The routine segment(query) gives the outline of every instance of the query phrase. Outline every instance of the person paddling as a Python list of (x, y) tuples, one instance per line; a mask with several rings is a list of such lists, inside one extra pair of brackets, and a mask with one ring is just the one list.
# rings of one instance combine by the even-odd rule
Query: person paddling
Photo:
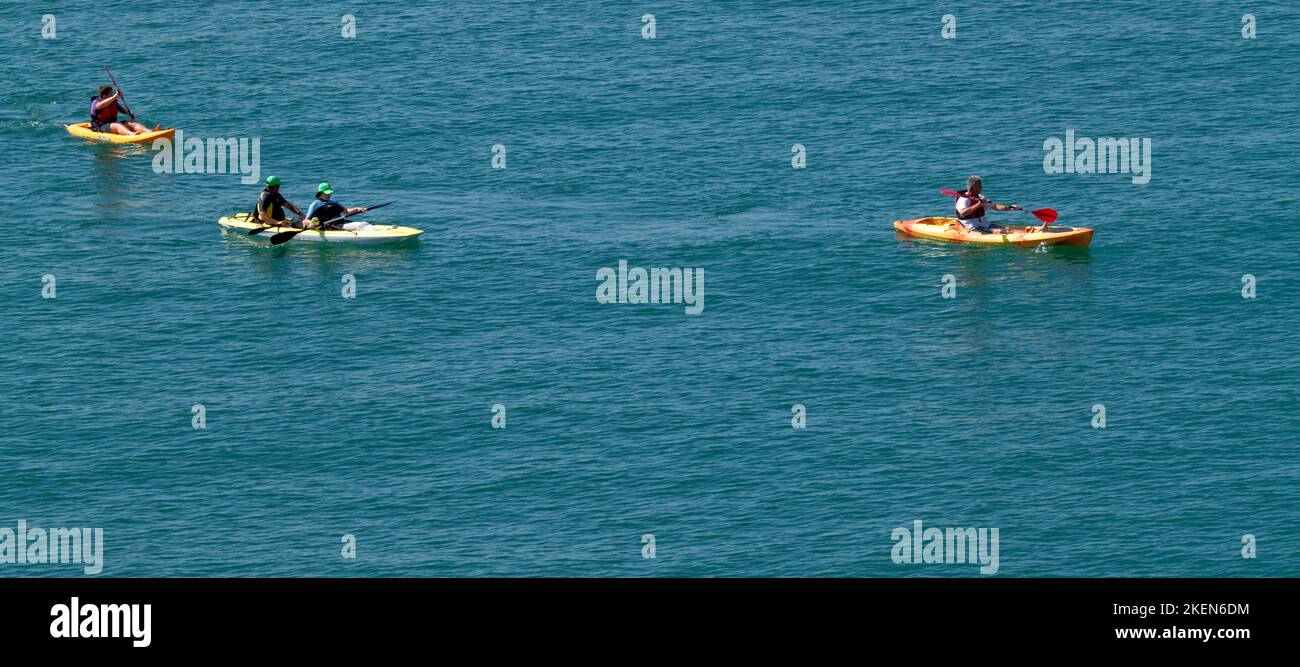
[[(148, 128), (136, 120), (134, 114), (122, 104), (120, 91), (116, 91), (110, 86), (102, 84), (99, 88), (99, 93), (91, 98), (90, 113), (90, 130), (97, 132), (125, 135), (135, 135), (150, 132)], [(128, 121), (118, 121), (119, 112), (127, 114), (132, 119)], [(158, 131), (162, 127), (159, 123), (152, 131)]]
[(307, 216), (292, 203), (283, 197), (279, 192), (282, 182), (277, 176), (271, 175), (266, 180), (266, 186), (259, 196), (254, 216), (261, 223), (268, 226), (295, 226), (288, 220), (284, 210), (286, 207), (300, 217), (299, 226), (306, 224)]
[[(983, 233), (994, 233), (994, 226), (986, 219), (986, 210), (990, 208), (995, 211), (1019, 211), (1023, 209), (1015, 204), (1007, 205), (988, 201), (982, 194), (982, 182), (979, 176), (972, 175), (967, 180), (967, 187), (956, 200), (955, 205), (956, 216), (960, 224), (968, 231), (979, 231)], [(1005, 227), (998, 224), (997, 228), (1002, 231), (1010, 231)]]
[[(315, 199), (309, 207), (305, 217), (307, 228), (310, 229), (333, 220), (347, 216), (366, 212), (367, 208), (348, 208), (340, 202), (332, 199), (333, 191), (328, 182), (320, 182)], [(337, 228), (352, 231), (356, 231), (370, 228), (371, 224), (361, 221), (347, 221)], [(331, 227), (339, 224), (335, 222)]]

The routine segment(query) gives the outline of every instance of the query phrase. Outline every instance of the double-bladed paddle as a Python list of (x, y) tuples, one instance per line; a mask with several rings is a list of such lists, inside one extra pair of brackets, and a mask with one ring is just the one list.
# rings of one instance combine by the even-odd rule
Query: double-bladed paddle
[[(274, 234), (270, 239), (271, 245), (277, 245), (285, 243), (304, 231), (314, 231), (305, 228), (303, 229), (293, 230)], [(343, 220), (347, 217), (346, 214), (321, 223), (317, 229), (324, 230), (327, 225)], [(363, 213), (388, 205), (395, 202), (386, 202), (373, 206), (363, 208)]]

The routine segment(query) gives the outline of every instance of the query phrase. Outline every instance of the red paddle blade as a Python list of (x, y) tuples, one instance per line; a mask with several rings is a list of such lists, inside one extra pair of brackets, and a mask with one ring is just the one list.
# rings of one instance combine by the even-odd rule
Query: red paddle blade
[(1040, 220), (1048, 224), (1056, 222), (1058, 218), (1058, 213), (1056, 210), (1043, 208), (1031, 211), (1032, 214)]
[(1030, 213), (1034, 213), (1034, 217), (1039, 218), (1039, 220), (1046, 222), (1050, 225), (1052, 222), (1056, 222), (1057, 212), (1049, 208), (1039, 208), (1034, 211), (1030, 211)]
[(965, 196), (960, 193), (951, 190), (945, 189), (941, 189), (940, 193), (947, 196), (956, 197), (960, 197)]

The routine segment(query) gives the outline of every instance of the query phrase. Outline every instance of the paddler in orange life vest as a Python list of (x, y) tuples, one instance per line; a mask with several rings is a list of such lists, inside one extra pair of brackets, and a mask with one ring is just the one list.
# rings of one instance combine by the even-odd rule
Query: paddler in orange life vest
[[(967, 179), (967, 188), (955, 202), (955, 210), (959, 223), (968, 231), (979, 231), (983, 233), (995, 233), (994, 226), (986, 219), (986, 208), (990, 208), (995, 211), (1018, 211), (1023, 209), (1015, 204), (1008, 205), (988, 201), (982, 194), (982, 182), (980, 177), (972, 175)], [(998, 226), (997, 231), (1004, 232), (1011, 231), (1004, 227)]]
[[(99, 89), (99, 94), (91, 98), (90, 113), (90, 130), (97, 132), (125, 135), (134, 135), (146, 133), (151, 131), (147, 127), (135, 120), (134, 114), (121, 105), (120, 98), (120, 92), (114, 92), (111, 86), (101, 85)], [(118, 121), (118, 111), (125, 113), (132, 118), (128, 121)], [(153, 131), (161, 130), (160, 124), (155, 127)]]

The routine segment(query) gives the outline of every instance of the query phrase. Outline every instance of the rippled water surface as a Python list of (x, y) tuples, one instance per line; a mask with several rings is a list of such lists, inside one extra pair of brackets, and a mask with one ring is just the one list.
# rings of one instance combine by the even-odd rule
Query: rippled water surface
[[(1215, 3), (958, 3), (656, 3), (649, 9), (615, 2), (254, 3), (117, 3), (124, 20), (103, 24), (104, 2), (7, 9), (0, 115), (8, 206), (0, 278), (0, 525), (103, 526), (106, 576), (568, 576), (969, 576), (971, 565), (895, 566), (889, 531), (913, 524), (1000, 528), (1000, 576), (1286, 576), (1300, 572), (1297, 364), (1300, 342), (1296, 237), (1300, 16), (1273, 5), (1257, 9), (1259, 37), (1242, 39), (1240, 10)], [(260, 244), (219, 231), (217, 218), (249, 207), (259, 191), (232, 174), (155, 174), (148, 149), (95, 146), (67, 135), (62, 125), (80, 120), (108, 61), (141, 118), (182, 128), (189, 136), (259, 138), (261, 176), (280, 175), (287, 197), (303, 206), (323, 179), (351, 206), (396, 201), (369, 219), (426, 230), (418, 243), (374, 248)], [(993, 199), (1061, 210), (1062, 223), (1096, 228), (1091, 248), (1040, 251), (933, 244), (896, 236), (891, 221), (946, 212), (939, 190), (975, 172)], [(690, 317), (680, 305), (600, 305), (595, 272), (625, 259), (632, 265), (705, 268), (704, 312)], [(1073, 128), (1079, 136), (1151, 138), (1152, 181), (1135, 186), (1127, 174), (1044, 174), (1043, 141)], [(0, 575), (74, 575), (77, 566), (12, 566)], [(357, 536), (358, 559), (339, 558), (341, 535)], [(941, 15), (958, 15), (958, 38), (941, 39)], [(41, 13), (57, 16), (57, 39), (41, 39)], [(340, 38), (340, 15), (356, 14), (357, 38)], [(1239, 557), (1245, 533), (1258, 537), (1258, 559)], [(791, 169), (791, 145), (807, 147), (807, 169)], [(790, 428), (793, 404), (807, 406), (807, 429)], [(491, 169), (492, 145), (507, 147), (507, 169)], [(644, 12), (656, 14), (656, 39), (640, 37)], [(43, 275), (56, 276), (57, 299), (41, 299)], [(490, 427), (495, 403), (508, 408), (505, 430)], [(656, 535), (657, 559), (641, 558), (645, 533)], [(1258, 297), (1242, 299), (1242, 275), (1255, 276)], [(955, 277), (957, 299), (941, 298), (944, 274)], [(191, 428), (193, 404), (206, 409), (206, 429)], [(1106, 429), (1091, 428), (1096, 403), (1106, 406)], [(340, 296), (346, 274), (356, 277), (356, 299)]]

